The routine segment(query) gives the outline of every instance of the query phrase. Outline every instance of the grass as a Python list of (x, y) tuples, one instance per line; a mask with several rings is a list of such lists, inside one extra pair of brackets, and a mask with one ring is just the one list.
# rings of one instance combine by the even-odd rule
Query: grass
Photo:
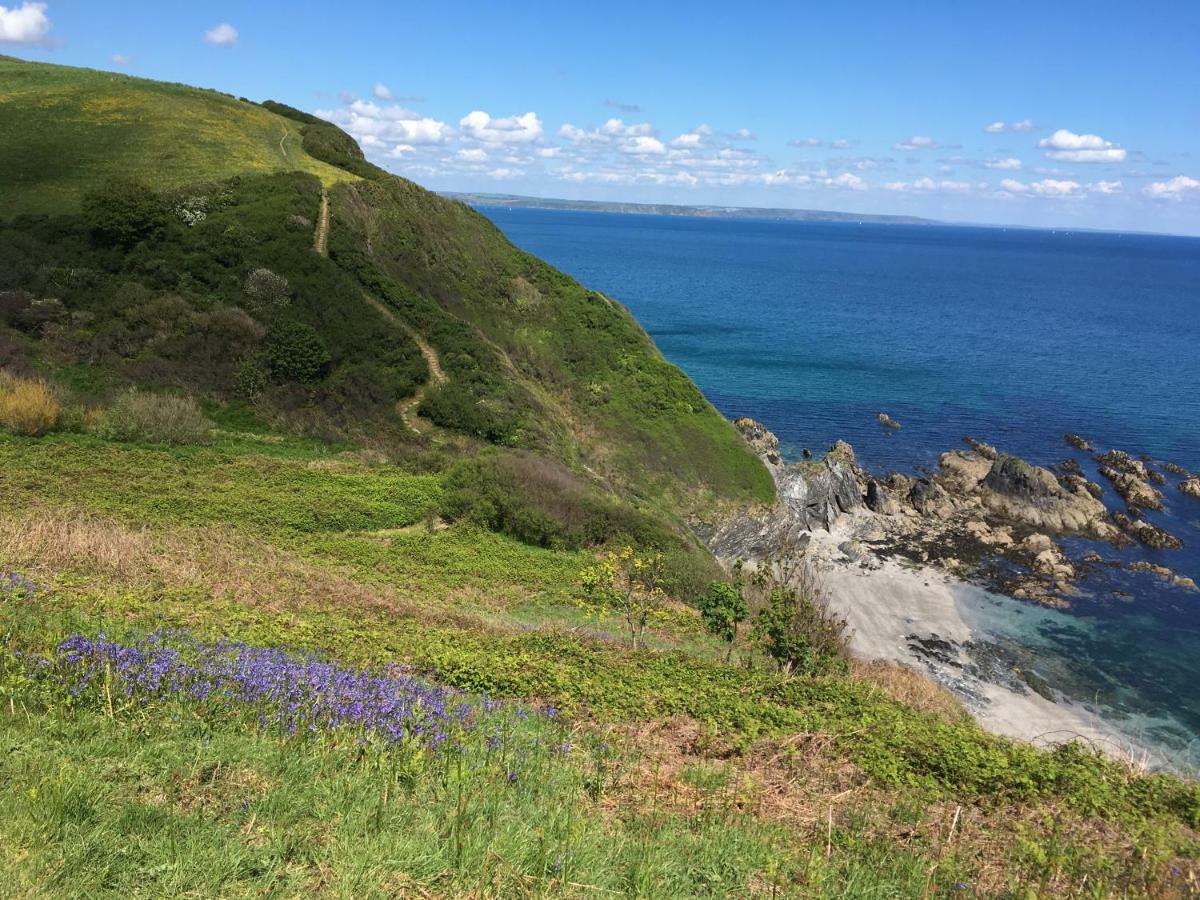
[(74, 211), (84, 193), (109, 176), (135, 174), (159, 190), (238, 175), (299, 170), (316, 175), (328, 184), (354, 177), (307, 155), (296, 124), (255, 104), (216, 92), (135, 78), (121, 74), (0, 58), (0, 103), (6, 112), (0, 124), (0, 158), (5, 161), (5, 176), (0, 185), (0, 205), (6, 217), (28, 212), (45, 213)]
[[(0, 558), (42, 585), (35, 602), (22, 605), (0, 593), (0, 631), (7, 647), (47, 651), (69, 633), (139, 634), (164, 626), (326, 655), (344, 664), (377, 669), (400, 662), (467, 693), (558, 704), (578, 749), (515, 788), (479, 769), (464, 784), (472, 821), (460, 846), (448, 825), (458, 814), (457, 783), (430, 769), (384, 803), (381, 765), (340, 745), (280, 741), (219, 710), (155, 706), (107, 712), (104, 701), (76, 705), (50, 690), (2, 677), (0, 703), (0, 845), (17, 894), (193, 893), (235, 895), (257, 892), (424, 896), (633, 895), (916, 896), (962, 883), (986, 893), (1012, 888), (1068, 897), (1082, 892), (1184, 895), (1197, 855), (1197, 790), (1173, 779), (1148, 777), (1080, 751), (1049, 754), (986, 735), (941, 695), (902, 673), (866, 668), (860, 675), (785, 680), (763, 666), (726, 667), (721, 646), (698, 632), (694, 613), (681, 610), (642, 652), (630, 651), (611, 624), (585, 620), (571, 601), (586, 554), (540, 549), (472, 528), (429, 526), (441, 476), (416, 474), (301, 441), (221, 440), (207, 447), (133, 446), (73, 435), (0, 439)], [(570, 840), (575, 869), (547, 872), (544, 853)], [(608, 772), (609, 787), (594, 792), (598, 768)], [(603, 761), (587, 748), (613, 747)]]

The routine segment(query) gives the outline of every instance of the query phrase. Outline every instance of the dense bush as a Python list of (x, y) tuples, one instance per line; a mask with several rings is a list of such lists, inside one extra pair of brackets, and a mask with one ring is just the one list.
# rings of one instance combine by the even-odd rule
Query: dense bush
[(197, 444), (209, 441), (212, 425), (192, 398), (130, 390), (119, 397), (100, 419), (97, 429), (103, 436), (117, 440), (170, 444)]
[(813, 561), (802, 556), (777, 561), (755, 572), (749, 587), (757, 613), (754, 624), (754, 635), (784, 674), (816, 674), (845, 668), (846, 642), (846, 623), (828, 610), (822, 582)]
[(291, 291), (287, 279), (264, 267), (258, 267), (248, 274), (243, 289), (249, 308), (255, 313), (267, 313), (284, 307), (289, 303)]
[(19, 378), (0, 372), (0, 428), (19, 434), (37, 436), (53, 430), (58, 423), (61, 412), (60, 404), (50, 386), (40, 379)]
[(267, 331), (265, 347), (265, 361), (270, 372), (277, 379), (285, 381), (313, 382), (320, 379), (328, 369), (331, 357), (316, 331), (304, 322), (284, 321), (273, 326)]
[(572, 549), (627, 540), (642, 546), (663, 547), (678, 542), (665, 527), (626, 503), (591, 486), (559, 464), (525, 452), (495, 453), (459, 463), (448, 474), (442, 514), (452, 520), (465, 519), (537, 546)]
[(161, 198), (142, 183), (129, 179), (120, 178), (111, 180), (96, 190), (85, 195), (82, 204), (84, 219), (93, 237), (101, 244), (126, 248), (143, 241), (158, 237), (165, 231), (168, 221), (167, 211)]
[(467, 385), (457, 379), (432, 388), (426, 394), (418, 410), (420, 414), (439, 426), (463, 432), (493, 443), (510, 445), (515, 443), (519, 432), (520, 421), (515, 411), (504, 407), (493, 398), (481, 397)]

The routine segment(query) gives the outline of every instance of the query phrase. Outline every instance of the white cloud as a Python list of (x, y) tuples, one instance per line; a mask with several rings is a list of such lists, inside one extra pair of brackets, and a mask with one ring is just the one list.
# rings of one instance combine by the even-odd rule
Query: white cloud
[(927, 176), (916, 179), (911, 182), (898, 181), (885, 183), (882, 187), (886, 190), (897, 192), (907, 192), (911, 191), (924, 192), (935, 192), (958, 193), (969, 191), (971, 187), (970, 183), (948, 179), (936, 180)]
[(393, 93), (387, 86), (382, 83), (376, 83), (373, 89), (373, 93), (376, 98), (385, 101), (390, 101), (394, 99)]
[(491, 170), (487, 173), (489, 177), (496, 179), (509, 179), (521, 177), (525, 172), (515, 169), (499, 167)]
[(825, 178), (824, 184), (831, 187), (842, 188), (859, 191), (867, 189), (867, 185), (860, 176), (850, 173), (844, 173), (834, 178)]
[(222, 23), (204, 33), (204, 38), (205, 42), (218, 46), (227, 47), (232, 47), (236, 45), (239, 38), (239, 34), (236, 28), (228, 23)]
[(1021, 194), (1028, 193), (1030, 189), (1027, 184), (1011, 179), (1003, 179), (1000, 183), (1001, 188), (1005, 191), (1016, 194)]
[(522, 115), (502, 118), (494, 118), (484, 111), (474, 110), (460, 120), (460, 128), (466, 137), (485, 143), (505, 144), (510, 143), (531, 143), (541, 138), (543, 133), (543, 124), (534, 112), (528, 112)]
[(1111, 181), (1107, 181), (1101, 180), (1088, 185), (1089, 192), (1110, 195), (1120, 193), (1123, 189), (1121, 181), (1117, 180)]
[(460, 149), (455, 155), (457, 159), (467, 162), (476, 163), (482, 163), (488, 161), (488, 155), (486, 151), (480, 148), (468, 148), (466, 149)]
[(31, 44), (41, 44), (47, 41), (52, 24), (46, 13), (47, 4), (39, 2), (24, 2), (19, 8), (0, 5), (0, 43)]
[(1072, 180), (1059, 180), (1047, 178), (1033, 183), (1028, 186), (1036, 194), (1043, 196), (1060, 197), (1072, 196), (1079, 192), (1081, 187), (1079, 183)]
[(681, 148), (697, 148), (707, 143), (712, 134), (712, 128), (706, 125), (700, 125), (690, 131), (680, 135), (672, 140), (670, 143), (672, 147)]
[(653, 137), (641, 135), (630, 138), (621, 148), (623, 153), (642, 155), (663, 155), (667, 152), (665, 145), (659, 140)]
[(132, 57), (128, 55), (118, 53), (112, 55), (111, 58), (112, 63), (118, 66), (125, 67), (132, 65), (133, 61)]
[(1016, 122), (1010, 123), (1006, 123), (1002, 121), (995, 121), (985, 126), (983, 130), (987, 133), (992, 134), (1008, 133), (1011, 132), (1021, 133), (1033, 131), (1036, 127), (1031, 120), (1026, 119)]
[(1125, 160), (1127, 153), (1120, 146), (1095, 134), (1077, 134), (1066, 129), (1058, 129), (1050, 137), (1040, 140), (1037, 146), (1044, 149), (1046, 158), (1071, 162), (1119, 162)]
[(912, 151), (932, 149), (936, 149), (939, 145), (934, 139), (928, 136), (917, 135), (911, 137), (906, 140), (900, 141), (893, 145), (893, 150), (904, 151)]
[(793, 147), (806, 148), (819, 147), (823, 145), (823, 141), (821, 139), (811, 137), (809, 138), (788, 140), (788, 145)]
[(1154, 182), (1148, 185), (1143, 189), (1145, 194), (1156, 199), (1163, 199), (1180, 200), (1187, 196), (1195, 195), (1200, 196), (1200, 181), (1188, 176), (1180, 175), (1164, 182)]
[(850, 141), (846, 139), (837, 139), (830, 142), (829, 146), (833, 149), (848, 149), (850, 145)]
[(341, 110), (317, 110), (316, 115), (340, 126), (357, 140), (367, 146), (383, 144), (423, 145), (443, 143), (452, 136), (453, 130), (448, 124), (419, 114), (399, 106), (380, 106), (372, 102), (363, 100), (354, 100)]
[(738, 141), (753, 141), (757, 139), (756, 135), (750, 130), (746, 128), (740, 128), (732, 134), (732, 139)]
[(1003, 159), (988, 160), (983, 163), (986, 168), (1002, 170), (1013, 170), (1020, 169), (1022, 165), (1021, 160), (1010, 157)]

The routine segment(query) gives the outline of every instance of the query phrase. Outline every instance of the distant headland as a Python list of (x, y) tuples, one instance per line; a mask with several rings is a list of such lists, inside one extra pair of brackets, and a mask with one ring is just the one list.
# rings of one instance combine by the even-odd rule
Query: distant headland
[(504, 194), (443, 192), (443, 196), (458, 200), (472, 206), (501, 206), (559, 210), (737, 219), (757, 219), (923, 225), (945, 224), (934, 220), (911, 216), (856, 213), (823, 210), (639, 203), (558, 199)]

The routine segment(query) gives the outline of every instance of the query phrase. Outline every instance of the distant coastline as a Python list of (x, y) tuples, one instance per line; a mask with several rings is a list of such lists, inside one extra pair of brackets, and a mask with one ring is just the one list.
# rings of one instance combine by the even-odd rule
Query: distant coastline
[(458, 200), (470, 206), (502, 206), (554, 210), (735, 219), (762, 219), (788, 221), (816, 221), (882, 224), (930, 225), (947, 224), (936, 220), (910, 216), (840, 212), (827, 210), (660, 204), (556, 199), (503, 194), (443, 192), (443, 196)]

